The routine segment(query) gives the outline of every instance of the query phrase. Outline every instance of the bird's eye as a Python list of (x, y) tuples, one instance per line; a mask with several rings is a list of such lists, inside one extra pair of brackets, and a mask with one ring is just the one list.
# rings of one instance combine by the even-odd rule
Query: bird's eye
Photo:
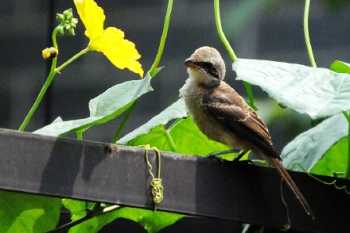
[(218, 73), (216, 69), (213, 65), (212, 63), (208, 62), (198, 62), (198, 65), (201, 67), (205, 70), (206, 70), (206, 72), (217, 78), (219, 78), (219, 77)]

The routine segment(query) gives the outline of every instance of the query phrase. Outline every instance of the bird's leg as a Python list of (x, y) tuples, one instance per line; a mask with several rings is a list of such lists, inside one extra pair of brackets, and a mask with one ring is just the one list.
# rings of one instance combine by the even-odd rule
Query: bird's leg
[(230, 149), (228, 150), (221, 151), (214, 153), (212, 153), (208, 155), (208, 158), (219, 158), (223, 155), (229, 154), (232, 153), (236, 153), (240, 151), (239, 149)]
[(249, 160), (240, 161), (240, 160), (249, 150), (231, 149), (230, 150), (226, 150), (211, 154), (208, 155), (208, 158), (212, 159), (216, 159), (221, 161), (224, 160), (220, 157), (223, 155), (231, 153), (236, 153), (240, 152), (237, 156), (232, 162), (235, 163), (244, 163), (253, 164), (253, 162), (252, 161), (248, 159)]
[(239, 162), (242, 157), (249, 151), (247, 150), (242, 150), (238, 155), (233, 161), (234, 162)]

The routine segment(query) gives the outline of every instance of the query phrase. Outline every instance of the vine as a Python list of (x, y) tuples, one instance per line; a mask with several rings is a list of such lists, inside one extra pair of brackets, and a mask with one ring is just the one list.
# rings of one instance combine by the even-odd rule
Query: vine
[[(217, 31), (219, 38), (227, 52), (233, 63), (237, 60), (237, 56), (226, 37), (223, 31), (221, 22), (220, 9), (220, 0), (214, 0), (214, 11), (215, 23)], [(252, 86), (248, 83), (244, 81), (243, 80), (243, 84), (246, 92), (248, 96), (248, 103), (254, 110), (258, 110), (255, 104), (254, 95), (252, 88)]]

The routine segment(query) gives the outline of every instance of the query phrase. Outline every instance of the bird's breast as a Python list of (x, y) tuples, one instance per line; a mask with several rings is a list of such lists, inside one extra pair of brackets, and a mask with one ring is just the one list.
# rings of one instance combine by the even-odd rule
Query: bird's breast
[(187, 82), (181, 90), (181, 94), (185, 101), (186, 106), (188, 111), (193, 118), (193, 119), (200, 130), (211, 139), (220, 142), (229, 146), (233, 148), (240, 147), (242, 148), (244, 143), (239, 140), (232, 132), (228, 132), (222, 124), (214, 118), (207, 112), (205, 107), (203, 104), (203, 98), (207, 91), (204, 89), (197, 86), (190, 82)]

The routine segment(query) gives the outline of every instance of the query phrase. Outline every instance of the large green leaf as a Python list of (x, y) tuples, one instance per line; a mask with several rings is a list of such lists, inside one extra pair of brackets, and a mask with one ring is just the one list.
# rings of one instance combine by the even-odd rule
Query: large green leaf
[[(281, 154), (283, 161), (284, 166), (290, 169), (300, 171), (305, 170), (310, 171), (329, 149), (341, 139), (347, 135), (348, 124), (343, 114), (339, 114), (323, 121), (316, 126), (306, 131), (299, 135), (293, 140), (285, 146)], [(345, 150), (342, 156), (347, 157)]]
[(350, 74), (350, 64), (339, 60), (335, 60), (331, 65), (330, 68), (334, 71), (340, 73), (346, 73)]
[(134, 80), (121, 83), (114, 86), (108, 89), (103, 93), (91, 100), (90, 99), (89, 106), (90, 116), (86, 118), (74, 120), (63, 121), (59, 119), (44, 127), (35, 131), (34, 133), (53, 136), (57, 136), (74, 131), (83, 131), (93, 126), (103, 124), (118, 117), (121, 114), (137, 99), (143, 95), (153, 90), (150, 83), (151, 81), (151, 77), (148, 73), (145, 78), (141, 80)]
[(136, 222), (140, 224), (144, 227), (147, 232), (151, 233), (155, 233), (168, 226), (173, 224), (184, 216), (172, 213), (156, 211), (134, 208), (124, 207), (111, 212), (106, 214), (95, 217), (76, 226), (70, 229), (69, 233), (96, 233), (104, 226), (120, 218), (128, 219)]
[(201, 132), (191, 117), (189, 117), (180, 121), (170, 128), (170, 134), (174, 140), (176, 147), (176, 152), (183, 154), (189, 155), (193, 155), (206, 156), (211, 153), (230, 149), (227, 146), (215, 141), (211, 140), (205, 135)]
[(0, 232), (15, 233), (41, 233), (46, 232), (55, 228), (58, 222), (60, 214), (61, 202), (59, 198), (46, 197), (20, 193), (0, 191)]
[(335, 145), (330, 148), (318, 163), (312, 168), (311, 172), (317, 174), (323, 175), (332, 176), (336, 173), (339, 177), (339, 174), (344, 175), (347, 167), (348, 165), (348, 158), (347, 154), (348, 144), (347, 138), (345, 137), (338, 141)]
[[(144, 145), (149, 144), (156, 147), (161, 150), (166, 151), (171, 151), (187, 155), (207, 156), (209, 154), (215, 152), (226, 150), (229, 148), (222, 144), (209, 139), (201, 132), (193, 121), (191, 117), (180, 120), (167, 130), (163, 125), (159, 125), (153, 128), (147, 134), (141, 135), (129, 141), (127, 145)], [(173, 141), (173, 147), (171, 141)]]
[(144, 135), (148, 133), (153, 129), (156, 128), (161, 125), (165, 125), (171, 120), (178, 118), (182, 118), (187, 116), (187, 113), (184, 101), (182, 98), (172, 104), (164, 110), (159, 114), (151, 119), (146, 123), (140, 127), (134, 130), (119, 140), (118, 143), (123, 144), (125, 144), (131, 140), (141, 135)]
[(315, 119), (330, 116), (346, 110), (350, 110), (350, 74), (337, 73), (325, 68), (313, 68), (303, 65), (261, 60), (239, 59), (233, 65), (233, 69), (236, 71), (238, 80), (243, 80), (260, 87), (270, 95), (274, 99), (285, 106), (295, 110), (301, 113), (305, 113)]
[(133, 146), (145, 145), (150, 144), (148, 145), (156, 147), (159, 149), (163, 151), (175, 151), (175, 149), (173, 149), (171, 145), (170, 140), (174, 140), (168, 136), (171, 136), (166, 134), (170, 133), (168, 132), (164, 125), (158, 125), (150, 130), (147, 134), (144, 134), (139, 136), (134, 139), (130, 140), (127, 144)]
[[(348, 141), (346, 137), (348, 132), (348, 124), (345, 119), (344, 115), (340, 114), (324, 121), (312, 129), (298, 136), (295, 140), (288, 144), (282, 152), (282, 157), (286, 156), (285, 163), (289, 168), (293, 168), (300, 171), (298, 164), (312, 173), (331, 176), (335, 174), (339, 175), (344, 173), (348, 165)], [(350, 64), (337, 60), (332, 63), (330, 68), (334, 71), (340, 73), (350, 73)], [(303, 151), (307, 150), (311, 149), (307, 154), (303, 154)], [(300, 143), (298, 148), (295, 147)]]
[(181, 98), (146, 123), (119, 140), (118, 143), (133, 145), (144, 145), (149, 144), (158, 148), (164, 151), (172, 151), (184, 154), (193, 155), (199, 155), (204, 156), (210, 153), (229, 149), (228, 147), (222, 144), (209, 139), (201, 132), (193, 121), (191, 117), (185, 119), (181, 119), (175, 122), (171, 127), (167, 128), (166, 125), (168, 122), (177, 118), (182, 118), (186, 116), (186, 108), (183, 100)]
[(87, 211), (92, 210), (95, 205), (95, 203), (93, 202), (84, 201), (80, 200), (64, 198), (62, 201), (63, 206), (70, 212), (72, 222), (73, 221), (75, 221), (86, 216), (87, 212)]

